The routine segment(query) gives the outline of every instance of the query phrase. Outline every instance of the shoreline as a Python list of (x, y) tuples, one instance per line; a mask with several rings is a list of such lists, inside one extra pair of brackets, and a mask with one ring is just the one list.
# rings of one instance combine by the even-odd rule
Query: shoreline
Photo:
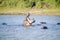
[(60, 15), (60, 9), (27, 9), (25, 10), (16, 9), (12, 10), (0, 11), (0, 15), (17, 15), (30, 13), (31, 14), (44, 15)]

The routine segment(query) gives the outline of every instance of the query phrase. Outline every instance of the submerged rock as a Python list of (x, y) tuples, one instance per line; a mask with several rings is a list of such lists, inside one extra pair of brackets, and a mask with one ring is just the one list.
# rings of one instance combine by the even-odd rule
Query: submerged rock
[(57, 23), (57, 25), (60, 25), (60, 23)]
[(47, 26), (42, 26), (41, 30), (42, 29), (48, 29)]
[(2, 23), (2, 25), (7, 25), (7, 23)]

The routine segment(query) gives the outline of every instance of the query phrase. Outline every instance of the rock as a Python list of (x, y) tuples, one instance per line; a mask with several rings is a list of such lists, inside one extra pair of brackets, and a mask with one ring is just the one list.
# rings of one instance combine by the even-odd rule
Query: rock
[(42, 24), (46, 24), (46, 22), (39, 22)]
[(2, 23), (2, 25), (7, 25), (7, 23)]
[(60, 25), (60, 23), (57, 23), (57, 25)]
[(48, 29), (47, 26), (42, 26), (41, 30), (42, 29)]

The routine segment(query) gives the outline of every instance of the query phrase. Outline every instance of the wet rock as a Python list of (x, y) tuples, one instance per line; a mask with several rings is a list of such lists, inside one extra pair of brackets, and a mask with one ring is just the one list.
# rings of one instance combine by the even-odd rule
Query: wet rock
[(7, 23), (2, 23), (2, 25), (7, 25)]
[(41, 30), (42, 29), (48, 29), (47, 26), (42, 26)]
[(46, 22), (39, 22), (42, 24), (46, 24)]
[(60, 23), (57, 23), (57, 25), (60, 25)]

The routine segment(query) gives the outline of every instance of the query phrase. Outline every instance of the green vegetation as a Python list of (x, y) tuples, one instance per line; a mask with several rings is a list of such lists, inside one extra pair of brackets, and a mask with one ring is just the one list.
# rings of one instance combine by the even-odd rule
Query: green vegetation
[(60, 9), (60, 0), (0, 0), (0, 12), (13, 10), (21, 10), (19, 11), (26, 9), (45, 9), (43, 10), (48, 9)]
[(60, 6), (60, 0), (0, 0), (0, 8), (3, 7), (13, 8), (13, 7), (26, 8), (34, 8), (32, 7), (39, 8), (59, 8)]

